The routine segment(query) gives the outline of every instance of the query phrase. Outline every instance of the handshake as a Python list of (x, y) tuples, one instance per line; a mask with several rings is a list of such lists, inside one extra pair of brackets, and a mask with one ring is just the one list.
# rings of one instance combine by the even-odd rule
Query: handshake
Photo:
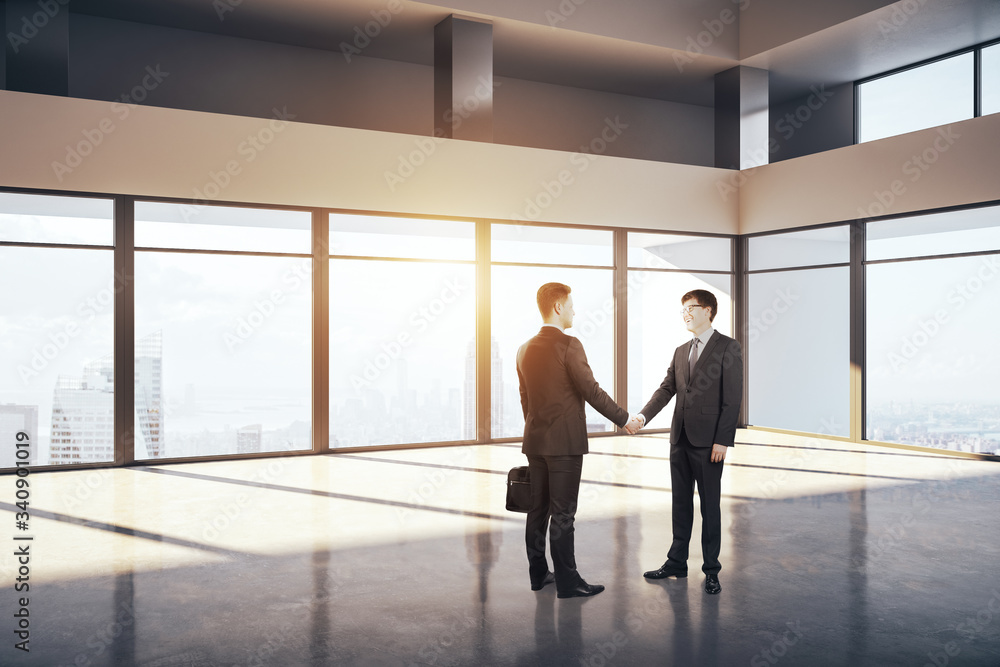
[(632, 416), (623, 428), (627, 433), (634, 434), (643, 428), (645, 421), (645, 417), (641, 414), (637, 414)]

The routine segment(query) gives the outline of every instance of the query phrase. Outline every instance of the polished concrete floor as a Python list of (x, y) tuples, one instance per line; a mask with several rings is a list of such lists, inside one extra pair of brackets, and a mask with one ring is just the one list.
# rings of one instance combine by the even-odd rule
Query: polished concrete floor
[[(661, 565), (670, 539), (669, 446), (665, 435), (594, 439), (585, 464), (576, 534), (578, 567), (590, 583), (604, 583), (608, 590), (594, 598), (558, 600), (553, 586), (530, 592), (522, 537), (524, 516), (504, 511), (505, 472), (525, 460), (515, 444), (31, 474), (30, 531), (15, 530), (15, 476), (0, 476), (0, 538), (8, 543), (0, 559), (0, 665), (142, 665), (148, 667), (228, 665), (888, 665), (1000, 665), (1000, 463), (743, 430), (723, 474), (722, 594), (708, 597), (702, 589), (699, 541), (693, 540), (690, 578), (647, 583), (641, 572)], [(14, 649), (21, 596), (28, 598), (30, 654)], [(30, 592), (14, 592), (19, 565), (14, 551), (30, 543)], [(12, 538), (31, 534), (31, 543)]]

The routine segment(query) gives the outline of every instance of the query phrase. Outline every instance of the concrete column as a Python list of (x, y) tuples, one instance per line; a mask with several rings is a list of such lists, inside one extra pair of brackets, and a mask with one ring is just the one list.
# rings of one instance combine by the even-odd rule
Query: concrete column
[(435, 26), (434, 77), (435, 136), (487, 142), (493, 142), (493, 68), (492, 23), (484, 21), (452, 15)]
[(715, 75), (715, 167), (731, 169), (748, 169), (768, 163), (769, 120), (768, 105), (768, 70), (738, 66)]
[(68, 51), (69, 9), (67, 0), (51, 0), (44, 2), (21, 0), (7, 0), (4, 15), (5, 23), (3, 32), (5, 45), (3, 63), (5, 75), (3, 85), (7, 90), (54, 95), (68, 96)]
[[(6, 52), (9, 47), (0, 48), (0, 90), (7, 90), (6, 79), (6, 67), (7, 57)], [(0, 1), (0, 36), (3, 36), (5, 45), (9, 42), (6, 37), (8, 33), (7, 26), (6, 6), (5, 2)]]

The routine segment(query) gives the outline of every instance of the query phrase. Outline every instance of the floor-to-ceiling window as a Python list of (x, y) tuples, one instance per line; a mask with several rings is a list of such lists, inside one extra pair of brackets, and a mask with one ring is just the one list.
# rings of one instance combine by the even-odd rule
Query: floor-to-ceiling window
[(135, 460), (308, 450), (311, 442), (311, 219), (309, 211), (243, 208), (138, 201), (135, 205)]
[(847, 437), (850, 433), (850, 226), (842, 225), (820, 229), (755, 236), (748, 239), (748, 300), (747, 325), (748, 421), (751, 425)]
[[(693, 289), (706, 289), (716, 296), (719, 308), (712, 326), (727, 336), (733, 336), (734, 311), (732, 261), (732, 240), (728, 238), (694, 236), (662, 233), (631, 232), (627, 234), (628, 251), (627, 303), (628, 321), (628, 409), (631, 415), (638, 412), (663, 380), (670, 365), (675, 348), (691, 338), (680, 313), (682, 295)], [(661, 417), (651, 428), (669, 428), (670, 419)], [(672, 408), (668, 405), (663, 414), (670, 415)]]
[(107, 199), (0, 193), (0, 407), (0, 440), (7, 445), (0, 449), (0, 467), (14, 467), (16, 434), (20, 432), (28, 435), (30, 463), (37, 465), (114, 461), (113, 343), (115, 283), (113, 249), (113, 200)]
[[(491, 229), (491, 390), (493, 394), (491, 414), (491, 431), (494, 438), (522, 436), (524, 422), (518, 387), (516, 356), (518, 347), (538, 332), (543, 322), (535, 301), (538, 288), (547, 282), (561, 282), (571, 287), (575, 313), (574, 326), (566, 332), (581, 339), (595, 378), (604, 390), (613, 396), (615, 311), (613, 290), (614, 278), (613, 233), (609, 230), (503, 224), (492, 224)], [(614, 431), (615, 426), (587, 404), (586, 411), (587, 429), (592, 432)]]
[(871, 222), (867, 225), (866, 258), (866, 404), (866, 437), (873, 440), (928, 446), (965, 452), (1000, 454), (1000, 351), (996, 342), (1000, 323), (1000, 208), (996, 206)]
[(332, 213), (329, 218), (330, 266), (329, 328), (330, 332), (330, 447), (347, 447), (453, 441), (475, 439), (475, 346), (476, 302), (475, 269), (475, 222), (396, 218)]
[[(329, 317), (329, 428), (331, 448), (519, 438), (523, 427), (515, 361), (517, 348), (541, 327), (534, 296), (541, 283), (557, 281), (571, 285), (577, 314), (570, 334), (581, 338), (598, 382), (613, 395), (615, 378), (627, 381), (629, 412), (638, 411), (665, 375), (673, 349), (689, 338), (678, 312), (682, 293), (698, 288), (714, 291), (721, 305), (714, 327), (731, 336), (735, 326), (732, 238), (685, 234), (346, 214), (329, 214), (329, 302), (314, 302), (313, 219), (320, 211), (138, 201), (134, 205), (134, 459), (141, 460), (309, 450), (312, 446), (314, 317)], [(864, 224), (864, 265), (852, 266), (851, 224), (760, 234), (747, 239), (745, 329), (749, 425), (839, 436), (851, 436), (851, 320), (866, 322), (855, 343), (864, 346), (865, 439), (986, 454), (1000, 454), (1000, 362), (992, 336), (1000, 323), (1000, 206), (991, 206), (872, 221)], [(2, 192), (0, 199), (0, 275), (3, 279), (0, 344), (7, 370), (0, 388), (0, 435), (33, 432), (33, 465), (114, 461), (114, 311), (120, 290), (115, 271), (114, 199)], [(478, 351), (489, 350), (490, 431), (477, 432)], [(476, 303), (476, 228), (489, 234), (490, 302)], [(616, 279), (623, 283), (627, 300), (627, 369), (616, 369)], [(490, 308), (489, 346), (476, 341), (477, 309)], [(587, 406), (590, 431), (611, 433), (613, 425)], [(852, 275), (864, 277), (865, 303), (851, 303)], [(615, 238), (624, 240), (624, 265), (616, 266)], [(12, 449), (0, 467), (14, 466)]]

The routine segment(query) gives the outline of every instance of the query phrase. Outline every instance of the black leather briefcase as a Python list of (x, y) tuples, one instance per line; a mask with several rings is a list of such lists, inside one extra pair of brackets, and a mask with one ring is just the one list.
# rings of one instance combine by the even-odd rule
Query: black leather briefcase
[(529, 468), (526, 466), (519, 466), (511, 469), (508, 474), (507, 479), (506, 508), (508, 511), (527, 513), (530, 509), (531, 501), (531, 491), (529, 475)]

